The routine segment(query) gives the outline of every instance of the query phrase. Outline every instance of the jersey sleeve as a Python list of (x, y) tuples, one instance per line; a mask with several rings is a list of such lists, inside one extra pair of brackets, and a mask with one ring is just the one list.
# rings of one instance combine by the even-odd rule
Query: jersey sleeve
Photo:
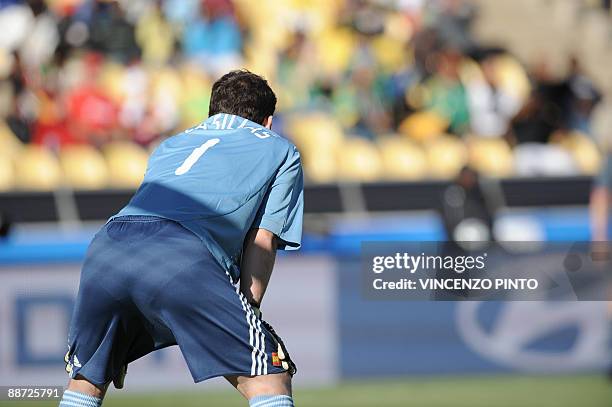
[(303, 173), (298, 150), (292, 146), (287, 158), (276, 174), (265, 195), (252, 228), (262, 228), (274, 233), (280, 240), (278, 248), (282, 250), (297, 250), (301, 244), (303, 216)]

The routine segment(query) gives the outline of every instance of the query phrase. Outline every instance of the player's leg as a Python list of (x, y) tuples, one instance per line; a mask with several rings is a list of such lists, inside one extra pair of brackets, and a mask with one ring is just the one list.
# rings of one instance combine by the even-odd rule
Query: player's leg
[[(172, 333), (186, 361), (194, 380), (198, 382), (215, 377), (225, 376), (247, 398), (266, 396), (257, 407), (280, 406), (291, 406), (291, 375), (296, 371), (283, 344), (272, 328), (258, 316), (232, 283), (229, 276), (196, 236), (177, 225), (174, 238), (166, 240), (166, 250), (176, 250), (180, 255), (175, 265), (178, 269), (147, 306), (146, 317), (161, 321)], [(269, 404), (269, 395), (276, 404)]]
[(108, 386), (108, 382), (105, 386), (97, 386), (89, 382), (78, 374), (75, 378), (69, 381), (67, 389), (64, 393), (61, 401), (58, 407), (98, 407), (102, 405), (102, 402)]
[(227, 380), (249, 401), (249, 405), (253, 407), (293, 407), (292, 391), (291, 386), (291, 375), (287, 372), (282, 373), (256, 376), (242, 376), (232, 375), (226, 376)]
[[(79, 289), (70, 326), (68, 351), (65, 356), (66, 370), (71, 379), (60, 406), (83, 407), (92, 407), (100, 405), (110, 382), (114, 382), (116, 388), (121, 388), (127, 369), (127, 363), (154, 350), (155, 341), (146, 329), (141, 314), (129, 299), (133, 276), (142, 274), (143, 269), (141, 252), (145, 252), (147, 248), (134, 245), (124, 239), (118, 241), (109, 233), (120, 227), (110, 222), (96, 236), (89, 248), (81, 274)], [(129, 230), (123, 228), (120, 235), (130, 237)], [(142, 236), (136, 236), (133, 241), (143, 241)]]
[(256, 312), (257, 319), (261, 322), (262, 330), (266, 338), (265, 341), (271, 341), (273, 346), (272, 349), (277, 351), (271, 353), (272, 359), (272, 367), (279, 367), (286, 370), (280, 373), (256, 375), (229, 375), (224, 377), (249, 401), (249, 406), (262, 407), (294, 407), (292, 395), (292, 384), (291, 380), (297, 369), (295, 365), (291, 359), (283, 341), (271, 325), (262, 319), (260, 312)]

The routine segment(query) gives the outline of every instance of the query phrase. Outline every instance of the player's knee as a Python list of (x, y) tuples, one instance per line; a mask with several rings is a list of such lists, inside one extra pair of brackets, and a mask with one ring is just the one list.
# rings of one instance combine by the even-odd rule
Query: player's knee
[(103, 386), (97, 386), (91, 383), (78, 374), (75, 378), (70, 380), (68, 384), (67, 390), (69, 390), (80, 393), (88, 395), (102, 399), (104, 397), (108, 384)]
[(230, 376), (226, 377), (247, 400), (249, 400), (255, 397), (265, 395), (286, 395), (291, 396), (292, 392), (291, 385), (291, 376), (287, 373), (280, 373), (278, 374), (273, 374), (257, 376)]

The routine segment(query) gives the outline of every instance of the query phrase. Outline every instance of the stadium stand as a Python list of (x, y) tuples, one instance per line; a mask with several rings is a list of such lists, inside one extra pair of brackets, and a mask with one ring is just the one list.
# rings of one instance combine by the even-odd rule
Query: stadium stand
[[(489, 177), (593, 175), (601, 165), (602, 136), (598, 122), (610, 109), (610, 78), (602, 61), (612, 58), (612, 46), (604, 33), (609, 33), (609, 13), (590, 2), (554, 2), (524, 0), (512, 2), (446, 0), (397, 2), (385, 1), (335, 0), (299, 1), (207, 0), (200, 1), (18, 0), (0, 2), (0, 24), (7, 29), (0, 43), (0, 144), (3, 159), (0, 170), (0, 190), (52, 190), (62, 186), (75, 189), (134, 188), (142, 175), (147, 151), (162, 139), (206, 117), (210, 85), (221, 72), (241, 66), (264, 74), (278, 91), (279, 101), (276, 130), (295, 141), (301, 150), (309, 183), (395, 181), (452, 180), (466, 163)], [(525, 24), (526, 30), (513, 30), (514, 24), (526, 14), (543, 24)], [(589, 39), (591, 46), (581, 49), (578, 41)], [(543, 169), (539, 157), (552, 157)]]

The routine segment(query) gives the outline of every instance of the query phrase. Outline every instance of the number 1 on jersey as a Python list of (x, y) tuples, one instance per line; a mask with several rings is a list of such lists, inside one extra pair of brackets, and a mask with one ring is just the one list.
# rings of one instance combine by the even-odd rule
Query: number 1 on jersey
[(216, 138), (208, 140), (199, 147), (195, 148), (189, 156), (185, 160), (175, 171), (175, 175), (183, 175), (189, 171), (192, 167), (201, 157), (208, 149), (214, 146), (220, 142), (220, 138)]

